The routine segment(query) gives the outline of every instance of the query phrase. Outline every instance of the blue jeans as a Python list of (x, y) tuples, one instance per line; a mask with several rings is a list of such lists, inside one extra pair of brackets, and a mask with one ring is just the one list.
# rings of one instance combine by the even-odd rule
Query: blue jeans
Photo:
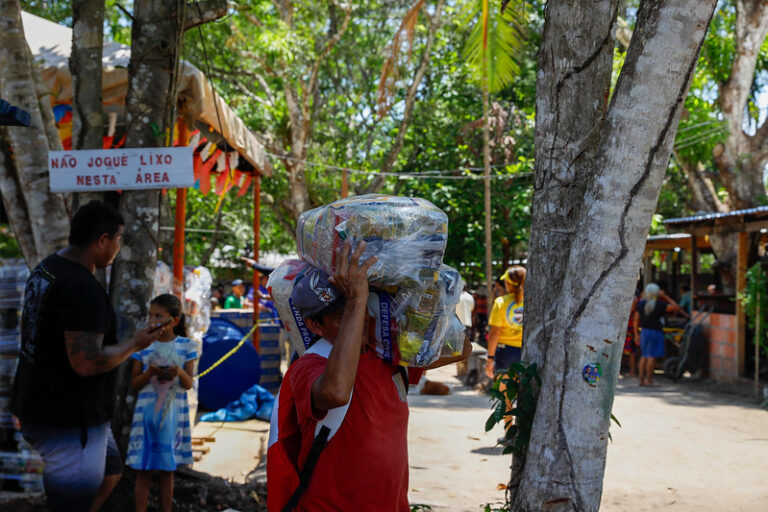
[(22, 433), (35, 450), (39, 452), (45, 464), (43, 475), (44, 486), (49, 507), (54, 511), (87, 511), (96, 495), (104, 477), (108, 440), (111, 435), (109, 423), (83, 428), (76, 427), (72, 428), (46, 426), (26, 423), (22, 423)]

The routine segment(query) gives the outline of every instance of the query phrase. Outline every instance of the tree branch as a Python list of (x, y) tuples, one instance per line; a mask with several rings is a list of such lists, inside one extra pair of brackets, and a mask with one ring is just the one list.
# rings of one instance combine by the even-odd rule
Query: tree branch
[(310, 122), (309, 109), (309, 101), (314, 95), (319, 69), (323, 61), (327, 56), (335, 45), (343, 36), (348, 27), (351, 16), (351, 5), (347, 4), (344, 8), (345, 12), (345, 17), (339, 30), (328, 40), (323, 49), (315, 60), (311, 71), (310, 78), (305, 88), (302, 103), (302, 108), (303, 120), (305, 124), (305, 129), (307, 129)]
[(191, 4), (186, 6), (185, 12), (184, 29), (185, 30), (219, 19), (227, 14), (227, 0), (199, 0)]
[[(428, 33), (424, 51), (413, 79), (407, 91), (404, 112), (394, 141), (381, 166), (380, 170), (386, 172), (391, 170), (403, 146), (405, 137), (410, 123), (418, 90), (428, 67), (431, 56), (431, 49), (440, 21), (444, 0), (439, 0), (436, 7), (435, 14), (429, 18), (429, 25), (430, 29)], [(381, 176), (375, 176), (372, 181), (365, 189), (364, 193), (373, 193), (381, 189), (385, 178)]]
[[(768, 2), (748, 0), (736, 0), (737, 11), (736, 26), (736, 49), (729, 77), (719, 91), (719, 98), (724, 117), (728, 123), (732, 138), (746, 135), (741, 127), (747, 100), (751, 89), (757, 60), (762, 44), (768, 34)], [(757, 144), (752, 140), (748, 140), (751, 144)]]

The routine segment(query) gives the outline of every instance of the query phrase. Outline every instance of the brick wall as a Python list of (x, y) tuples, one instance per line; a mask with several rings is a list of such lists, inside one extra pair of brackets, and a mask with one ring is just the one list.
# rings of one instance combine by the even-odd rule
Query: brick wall
[(736, 316), (722, 313), (712, 313), (709, 318), (705, 331), (709, 340), (709, 376), (720, 382), (732, 382), (738, 377), (738, 370), (736, 350), (737, 342)]

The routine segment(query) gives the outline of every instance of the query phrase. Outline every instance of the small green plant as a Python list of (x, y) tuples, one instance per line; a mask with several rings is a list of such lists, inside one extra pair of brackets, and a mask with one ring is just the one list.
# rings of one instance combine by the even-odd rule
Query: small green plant
[(495, 381), (489, 392), (491, 397), (493, 411), (486, 423), (485, 428), (486, 432), (491, 430), (497, 424), (503, 421), (505, 429), (505, 441), (504, 454), (512, 453), (516, 457), (525, 457), (529, 443), (537, 399), (537, 391), (541, 384), (541, 379), (538, 366), (534, 363), (521, 362), (514, 363), (502, 374)]
[(410, 506), (410, 512), (417, 512), (421, 511), (432, 510), (432, 507), (428, 505), (422, 504), (413, 504), (411, 505)]
[(494, 504), (490, 503), (486, 503), (483, 507), (483, 512), (510, 512), (509, 504), (499, 503)]

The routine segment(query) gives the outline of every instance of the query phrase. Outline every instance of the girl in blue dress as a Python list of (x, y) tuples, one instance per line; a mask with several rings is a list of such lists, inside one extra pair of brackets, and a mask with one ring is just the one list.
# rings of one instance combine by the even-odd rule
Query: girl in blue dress
[(173, 494), (173, 473), (179, 464), (192, 464), (191, 440), (189, 410), (186, 391), (193, 386), (194, 361), (198, 358), (196, 343), (186, 337), (186, 329), (180, 300), (172, 295), (164, 293), (150, 302), (149, 320), (152, 325), (167, 322), (158, 340), (145, 349), (134, 354), (132, 388), (138, 391), (137, 401), (134, 411), (126, 464), (137, 471), (135, 489), (136, 511), (146, 511), (152, 472), (156, 470), (159, 476), (160, 511), (171, 511)]

